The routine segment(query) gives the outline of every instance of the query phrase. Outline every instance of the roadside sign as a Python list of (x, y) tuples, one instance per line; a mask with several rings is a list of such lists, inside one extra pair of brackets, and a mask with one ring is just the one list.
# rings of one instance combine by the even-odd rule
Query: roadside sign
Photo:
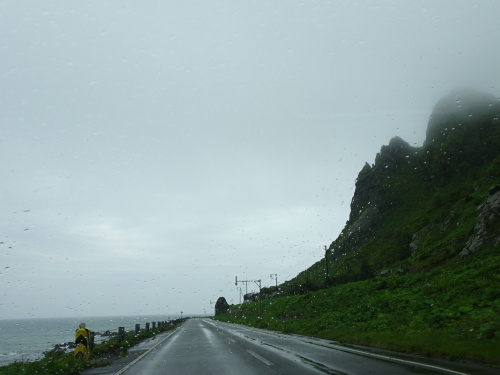
[(85, 327), (85, 323), (81, 323), (79, 327), (75, 333), (75, 349), (74, 353), (75, 357), (82, 357), (89, 361), (90, 357), (90, 331)]

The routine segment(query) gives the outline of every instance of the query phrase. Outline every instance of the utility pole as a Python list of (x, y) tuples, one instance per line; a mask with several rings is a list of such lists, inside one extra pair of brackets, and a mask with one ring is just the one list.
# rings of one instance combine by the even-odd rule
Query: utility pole
[(245, 294), (248, 294), (248, 283), (250, 283), (254, 281), (252, 280), (242, 280), (238, 281), (236, 275), (235, 279), (235, 281), (236, 279), (235, 284), (237, 287), (238, 283), (245, 283), (246, 289)]
[(241, 286), (239, 289), (238, 287), (240, 294), (239, 292), (240, 297), (239, 301), (241, 302), (239, 302), (241, 305), (242, 301), (242, 296), (243, 294)]
[(262, 304), (261, 285), (261, 281), (260, 279), (258, 280), (254, 280), (255, 284), (259, 287), (259, 316), (262, 320)]
[(324, 246), (325, 252), (325, 256), (326, 272), (325, 283), (325, 287), (328, 288), (329, 281), (328, 283), (329, 276), (328, 259), (328, 250), (326, 245)]
[(276, 274), (272, 274), (270, 275), (271, 279), (274, 279), (275, 277), (276, 283), (276, 289), (278, 286), (278, 280), (277, 276), (279, 275)]
[(246, 285), (247, 286), (249, 282), (254, 282), (259, 288), (259, 317), (262, 318), (262, 306), (261, 302), (262, 298), (261, 289), (261, 280), (240, 280), (239, 282), (236, 275), (235, 280), (235, 285), (238, 285), (238, 283), (245, 283)]

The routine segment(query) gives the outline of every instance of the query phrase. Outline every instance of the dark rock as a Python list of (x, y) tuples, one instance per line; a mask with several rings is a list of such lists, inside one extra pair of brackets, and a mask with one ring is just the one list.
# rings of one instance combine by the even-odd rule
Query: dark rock
[(489, 188), (489, 195), (493, 195), (499, 191), (500, 191), (500, 185), (494, 185)]
[(224, 297), (219, 297), (215, 305), (215, 316), (226, 313), (229, 309), (229, 305)]
[(67, 343), (57, 344), (53, 345), (53, 347), (50, 351), (50, 353), (64, 353), (69, 351), (75, 348), (75, 343), (73, 342), (65, 342)]
[(57, 344), (49, 351), (52, 353), (64, 353), (65, 351), (65, 347), (59, 344)]
[(351, 222), (357, 218), (364, 209), (378, 205), (382, 198), (383, 193), (383, 189), (372, 167), (367, 162), (358, 175), (355, 185), (356, 187), (355, 192), (350, 205), (351, 209), (349, 220)]
[(405, 163), (412, 151), (412, 147), (405, 141), (399, 137), (395, 137), (390, 140), (389, 145), (386, 146), (382, 146), (380, 153), (377, 154), (375, 160), (375, 169), (379, 171), (392, 171), (396, 168), (403, 163)]

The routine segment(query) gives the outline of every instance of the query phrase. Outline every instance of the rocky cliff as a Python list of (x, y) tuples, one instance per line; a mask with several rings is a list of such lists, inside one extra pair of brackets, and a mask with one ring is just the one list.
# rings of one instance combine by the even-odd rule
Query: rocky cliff
[(412, 147), (400, 137), (392, 138), (388, 145), (382, 146), (373, 165), (365, 164), (357, 178), (348, 221), (338, 238), (331, 243), (326, 254), (330, 266), (329, 281), (325, 281), (325, 260), (318, 262), (300, 274), (288, 285), (297, 284), (301, 287), (290, 288), (301, 291), (372, 277), (391, 270), (402, 272), (415, 272), (442, 265), (454, 259), (462, 259), (486, 247), (499, 247), (500, 239), (500, 101), (491, 95), (470, 90), (455, 90), (444, 97), (435, 105), (428, 121), (425, 141), (422, 147)]

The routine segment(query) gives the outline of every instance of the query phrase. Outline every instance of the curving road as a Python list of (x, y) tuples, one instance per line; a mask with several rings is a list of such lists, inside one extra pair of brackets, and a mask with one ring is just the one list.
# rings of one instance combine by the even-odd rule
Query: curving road
[(284, 334), (205, 319), (190, 319), (185, 324), (143, 355), (137, 360), (114, 374), (119, 375), (177, 374), (175, 375), (212, 374), (223, 375), (227, 374), (248, 375), (271, 374), (301, 375), (318, 374), (354, 374), (358, 375), (369, 374), (450, 374), (461, 375), (466, 373), (458, 370), (446, 369), (438, 365), (420, 363), (357, 350), (335, 345), (328, 341), (300, 336)]

